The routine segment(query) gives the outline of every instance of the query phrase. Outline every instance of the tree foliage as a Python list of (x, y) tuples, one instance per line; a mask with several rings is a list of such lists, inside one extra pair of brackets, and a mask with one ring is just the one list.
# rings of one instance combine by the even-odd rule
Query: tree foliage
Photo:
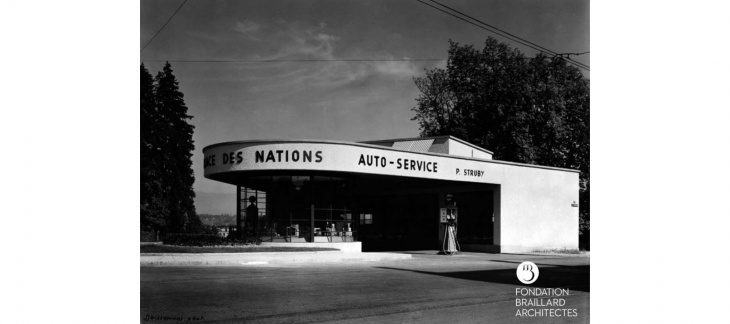
[(141, 64), (141, 211), (141, 227), (146, 230), (160, 230), (164, 232), (194, 232), (201, 231), (203, 227), (196, 213), (193, 201), (195, 195), (193, 189), (194, 177), (191, 160), (194, 144), (192, 139), (194, 127), (188, 122), (193, 117), (188, 115), (184, 99), (170, 65), (168, 62), (153, 80), (145, 67)]
[(563, 59), (558, 57), (553, 58), (540, 54), (532, 58), (527, 58), (519, 51), (490, 37), (485, 41), (484, 48), (479, 50), (471, 46), (450, 42), (446, 69), (436, 68), (427, 71), (424, 77), (413, 79), (421, 93), (416, 100), (414, 120), (418, 120), (422, 136), (453, 135), (494, 152), (494, 159), (575, 169), (580, 170), (580, 206), (581, 232), (589, 229), (589, 182), (590, 178), (589, 141), (589, 82), (576, 67), (567, 65)]
[(140, 93), (141, 99), (140, 110), (140, 152), (141, 160), (140, 169), (141, 173), (140, 204), (141, 229), (157, 231), (162, 229), (170, 213), (165, 197), (166, 189), (163, 180), (160, 163), (162, 154), (162, 149), (155, 132), (159, 127), (159, 121), (155, 96), (155, 87), (153, 78), (145, 67), (141, 64), (141, 83)]

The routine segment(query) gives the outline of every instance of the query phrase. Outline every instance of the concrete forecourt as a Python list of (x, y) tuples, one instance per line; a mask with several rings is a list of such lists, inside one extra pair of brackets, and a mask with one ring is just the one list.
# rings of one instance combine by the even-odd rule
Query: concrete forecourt
[[(482, 323), (490, 322), (551, 323), (587, 323), (590, 317), (590, 258), (588, 254), (545, 255), (464, 253), (453, 256), (436, 255), (437, 251), (417, 251), (408, 253), (413, 257), (397, 260), (365, 261), (343, 261), (331, 263), (296, 263), (272, 265), (208, 266), (141, 266), (141, 322), (287, 323), (300, 322), (375, 323)], [(539, 279), (530, 285), (523, 284), (516, 278), (516, 268), (524, 261), (532, 261), (539, 267)]]

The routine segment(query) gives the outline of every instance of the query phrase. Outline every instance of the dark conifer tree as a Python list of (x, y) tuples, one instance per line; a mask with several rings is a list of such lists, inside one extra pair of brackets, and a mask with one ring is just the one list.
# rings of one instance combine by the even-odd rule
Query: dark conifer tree
[(141, 67), (140, 94), (141, 98), (140, 109), (140, 124), (141, 128), (140, 145), (140, 169), (141, 173), (140, 204), (140, 219), (141, 229), (145, 231), (158, 231), (162, 230), (169, 215), (168, 205), (165, 198), (166, 192), (162, 180), (159, 160), (162, 150), (156, 130), (160, 129), (159, 120), (159, 114), (157, 110), (155, 96), (155, 87), (152, 76), (142, 63)]
[(156, 78), (157, 84), (155, 93), (156, 105), (160, 118), (156, 135), (159, 140), (162, 153), (157, 159), (161, 166), (162, 177), (169, 211), (166, 226), (168, 232), (184, 232), (198, 230), (201, 224), (195, 211), (194, 200), (195, 195), (193, 190), (194, 176), (192, 168), (192, 153), (194, 149), (193, 136), (194, 126), (187, 122), (193, 117), (187, 114), (188, 109), (183, 98), (183, 93), (179, 91), (178, 83), (168, 62)]

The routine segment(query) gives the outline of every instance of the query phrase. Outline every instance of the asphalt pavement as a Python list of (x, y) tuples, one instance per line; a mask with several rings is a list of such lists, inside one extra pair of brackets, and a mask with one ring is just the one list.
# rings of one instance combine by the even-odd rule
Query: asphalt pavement
[[(375, 261), (347, 261), (332, 263), (290, 264), (257, 264), (221, 267), (214, 266), (198, 267), (141, 267), (140, 321), (150, 323), (309, 323), (316, 322), (369, 323), (589, 323), (590, 307), (590, 257), (585, 255), (532, 255), (465, 253), (453, 256), (436, 255), (436, 251), (413, 251), (410, 259)], [(524, 261), (533, 261), (539, 268), (540, 273), (537, 281), (530, 285), (521, 284), (516, 277), (517, 266)], [(564, 288), (570, 293), (562, 296), (524, 296), (517, 293), (518, 288)], [(517, 298), (540, 306), (517, 306)], [(545, 306), (546, 300), (563, 305)], [(532, 290), (531, 295), (547, 290)]]

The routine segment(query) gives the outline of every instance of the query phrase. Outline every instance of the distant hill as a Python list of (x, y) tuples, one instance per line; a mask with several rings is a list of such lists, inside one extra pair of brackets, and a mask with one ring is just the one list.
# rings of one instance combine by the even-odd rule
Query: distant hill
[(234, 223), (235, 225), (236, 203), (235, 189), (232, 193), (219, 193), (195, 192), (196, 196), (194, 202), (197, 214), (200, 215), (206, 214), (211, 215), (234, 215)]
[(198, 214), (201, 221), (204, 225), (222, 226), (229, 225), (236, 225), (236, 215), (216, 215), (202, 214)]

